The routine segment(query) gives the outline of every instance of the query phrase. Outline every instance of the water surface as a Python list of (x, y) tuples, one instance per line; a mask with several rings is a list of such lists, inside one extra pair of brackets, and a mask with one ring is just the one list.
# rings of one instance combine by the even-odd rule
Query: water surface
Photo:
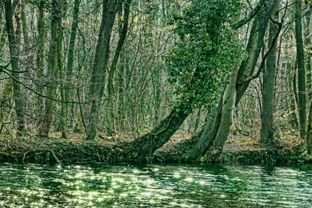
[(0, 165), (0, 207), (10, 208), (21, 207), (54, 207), (82, 208), (87, 207), (114, 207), (118, 208), (127, 207), (193, 207), (197, 208), (204, 207), (293, 207), (312, 207), (312, 165), (293, 167), (271, 167), (230, 165), (226, 166), (211, 165), (203, 166), (171, 165), (148, 165), (143, 167), (131, 166), (110, 166), (104, 165), (88, 166), (84, 165), (64, 166), (46, 166), (30, 164), (26, 165), (20, 165), (5, 163)]

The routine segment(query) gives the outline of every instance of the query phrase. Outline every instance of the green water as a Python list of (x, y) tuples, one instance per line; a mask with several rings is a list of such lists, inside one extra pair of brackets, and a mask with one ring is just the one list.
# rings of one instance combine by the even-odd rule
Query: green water
[(312, 207), (312, 165), (294, 167), (271, 167), (249, 166), (210, 166), (162, 165), (148, 165), (143, 167), (131, 166), (108, 166), (104, 165), (88, 166), (46, 166), (30, 164), (26, 165), (20, 165), (5, 163), (0, 165), (0, 207), (8, 208), (21, 207), (62, 207), (74, 208), (85, 207), (89, 208), (96, 207), (135, 207), (193, 207), (197, 208), (204, 207), (291, 207)]

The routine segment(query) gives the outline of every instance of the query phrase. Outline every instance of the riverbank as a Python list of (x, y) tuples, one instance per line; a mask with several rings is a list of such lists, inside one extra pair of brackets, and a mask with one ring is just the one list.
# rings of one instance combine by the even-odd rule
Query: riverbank
[[(90, 141), (84, 139), (81, 135), (75, 134), (71, 135), (66, 139), (60, 137), (56, 134), (49, 138), (41, 138), (32, 136), (17, 138), (11, 138), (4, 136), (0, 136), (0, 162), (33, 163), (41, 163), (45, 164), (50, 163), (75, 164), (80, 163), (106, 163), (129, 162), (124, 157), (120, 148), (120, 144), (133, 141), (134, 137), (127, 135), (121, 135), (113, 137), (100, 136), (95, 140)], [(279, 147), (269, 149), (261, 146), (257, 140), (244, 137), (233, 137), (226, 145), (222, 156), (218, 162), (223, 163), (256, 164), (264, 164), (269, 163), (278, 164), (293, 163), (300, 162), (299, 156), (302, 152), (302, 148), (303, 144), (301, 140), (297, 138), (285, 139), (281, 140)], [(168, 143), (158, 150), (150, 160), (152, 162), (183, 162), (183, 150), (192, 143), (191, 135), (175, 135)], [(200, 162), (206, 163), (204, 156)]]

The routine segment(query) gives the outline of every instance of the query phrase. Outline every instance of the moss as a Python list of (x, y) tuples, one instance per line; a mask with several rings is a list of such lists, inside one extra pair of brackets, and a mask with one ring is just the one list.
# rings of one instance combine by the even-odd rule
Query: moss
[(304, 153), (299, 156), (299, 160), (300, 160), (306, 163), (312, 163), (312, 155), (305, 153)]
[(286, 148), (281, 148), (263, 149), (259, 149), (243, 150), (239, 151), (225, 152), (221, 157), (219, 162), (226, 163), (230, 163), (253, 164), (277, 164), (294, 163), (298, 162), (298, 155), (300, 155), (302, 151), (302, 147), (300, 146), (294, 146), (296, 147)]
[(70, 140), (50, 138), (24, 137), (25, 138), (10, 139), (0, 138), (0, 161), (16, 162), (27, 163), (25, 162), (46, 163), (54, 163), (58, 162), (67, 163), (96, 162), (110, 162), (111, 157), (110, 156), (113, 151), (109, 145), (105, 145), (98, 141)]
[[(81, 138), (73, 139), (51, 138), (25, 137), (14, 139), (10, 138), (0, 137), (0, 161), (5, 162), (9, 162), (26, 163), (30, 162), (47, 164), (48, 163), (62, 163), (66, 164), (83, 163), (109, 163), (128, 162), (133, 163), (139, 161), (129, 161), (128, 154), (136, 154), (132, 151), (126, 152), (119, 146), (123, 143), (113, 144), (101, 139), (89, 141)], [(297, 162), (300, 154), (302, 154), (302, 145), (296, 145), (298, 146), (283, 147), (271, 149), (259, 148), (252, 146), (244, 148), (232, 149), (224, 152), (222, 156), (215, 162), (224, 163), (260, 164)], [(156, 152), (153, 158), (148, 158), (148, 162), (170, 162), (179, 163), (181, 162), (196, 163), (200, 162), (205, 163), (212, 162), (203, 157), (198, 160), (187, 161), (183, 156), (184, 150), (191, 148), (194, 142), (193, 140), (187, 139), (179, 142), (174, 145), (170, 145)], [(305, 161), (312, 161), (311, 158), (306, 157)], [(300, 159), (303, 160), (303, 155)]]

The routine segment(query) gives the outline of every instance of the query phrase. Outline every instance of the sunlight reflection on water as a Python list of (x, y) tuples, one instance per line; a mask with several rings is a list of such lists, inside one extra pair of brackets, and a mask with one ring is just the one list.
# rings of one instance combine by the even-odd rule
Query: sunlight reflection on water
[(297, 207), (312, 207), (312, 166), (288, 167), (233, 166), (219, 166), (151, 165), (142, 167), (126, 166), (114, 166), (98, 165), (93, 167), (80, 165), (70, 166), (43, 166), (31, 164), (27, 165), (6, 164), (0, 164), (0, 207), (8, 208), (23, 207), (78, 207), (188, 207)]

